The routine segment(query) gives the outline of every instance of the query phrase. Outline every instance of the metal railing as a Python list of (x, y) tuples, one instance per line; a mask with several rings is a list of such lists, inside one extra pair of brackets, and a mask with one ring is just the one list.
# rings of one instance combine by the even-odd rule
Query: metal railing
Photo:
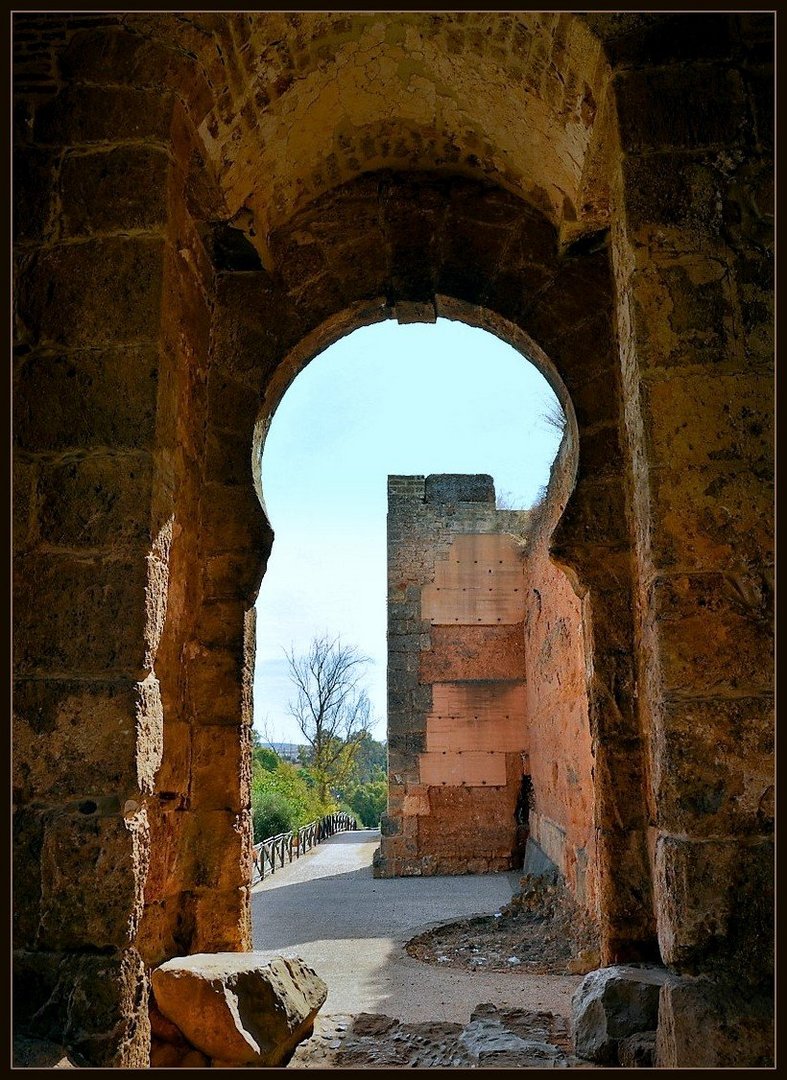
[(306, 824), (297, 830), (280, 833), (253, 846), (252, 885), (264, 880), (266, 873), (274, 874), (277, 866), (284, 867), (286, 858), (289, 863), (335, 833), (357, 829), (356, 819), (344, 812), (337, 812)]

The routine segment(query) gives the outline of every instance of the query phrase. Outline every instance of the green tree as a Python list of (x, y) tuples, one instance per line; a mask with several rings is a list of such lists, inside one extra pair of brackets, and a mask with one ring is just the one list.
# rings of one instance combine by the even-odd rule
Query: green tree
[(257, 761), (252, 762), (252, 816), (255, 844), (281, 832), (294, 830), (335, 810), (335, 804), (320, 800), (315, 783), (310, 784), (300, 769), (287, 762), (279, 760), (272, 771)]
[(356, 768), (352, 779), (357, 783), (365, 783), (371, 780), (387, 775), (387, 742), (375, 740), (368, 734), (360, 740), (355, 759)]
[(310, 770), (316, 779), (320, 800), (327, 803), (332, 789), (342, 789), (351, 775), (358, 749), (369, 732), (371, 708), (367, 693), (360, 684), (368, 658), (360, 654), (356, 647), (343, 645), (339, 638), (332, 639), (325, 635), (313, 639), (307, 653), (297, 658), (292, 650), (284, 652), (288, 661), (290, 678), (296, 690), (296, 699), (289, 704), (290, 713), (297, 722), (308, 745), (307, 759)]
[(375, 828), (379, 825), (381, 816), (387, 807), (388, 785), (385, 777), (358, 785), (351, 790), (347, 799), (347, 803), (353, 811), (354, 816), (362, 822), (365, 827)]
[(268, 772), (274, 772), (281, 760), (274, 748), (261, 745), (254, 746), (252, 753), (252, 761)]

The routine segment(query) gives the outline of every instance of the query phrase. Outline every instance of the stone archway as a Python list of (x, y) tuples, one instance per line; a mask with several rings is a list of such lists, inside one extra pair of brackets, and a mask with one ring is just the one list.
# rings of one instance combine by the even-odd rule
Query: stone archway
[[(219, 289), (219, 326), (214, 338), (214, 368), (208, 378), (208, 436), (251, 446), (255, 421), (257, 446), (285, 388), (311, 356), (354, 327), (393, 315), (407, 321), (446, 314), (482, 325), (522, 347), (532, 326), (549, 340), (577, 418), (578, 479), (557, 534), (556, 554), (573, 573), (580, 592), (590, 591), (593, 629), (592, 676), (589, 692), (597, 774), (597, 835), (606, 960), (637, 959), (654, 954), (654, 933), (645, 827), (642, 748), (633, 701), (633, 643), (631, 639), (631, 552), (625, 502), (625, 458), (621, 446), (621, 396), (616, 392), (609, 258), (605, 247), (589, 255), (560, 254), (554, 229), (515, 197), (491, 185), (432, 175), (404, 176), (384, 172), (338, 188), (295, 218), (287, 230), (271, 235), (271, 246), (280, 265), (315, 268), (297, 290), (286, 279), (272, 283), (263, 270), (223, 275)], [(220, 556), (236, 570), (249, 556), (243, 531), (253, 519), (248, 493), (235, 488), (239, 517), (228, 520), (229, 494), (221, 494), (221, 534), (234, 530), (242, 542)], [(281, 344), (282, 364), (275, 366), (276, 346), (269, 331), (271, 310), (296, 313), (301, 339), (288, 349), (286, 335)], [(538, 274), (538, 289), (512, 303), (511, 281)], [(267, 352), (237, 348), (242, 339), (259, 345), (253, 326), (267, 329)], [(419, 246), (396, 247), (400, 235), (419, 236)], [(203, 523), (203, 542), (210, 542), (210, 529)], [(433, 252), (433, 262), (424, 263), (423, 250)], [(368, 257), (361, 263), (358, 245), (363, 244)], [(247, 373), (232, 380), (228, 368)], [(263, 403), (259, 422), (254, 411), (260, 398)], [(479, 224), (492, 217), (493, 231)], [(230, 432), (227, 416), (233, 416), (236, 427)], [(618, 784), (623, 769), (628, 783)], [(226, 408), (229, 392), (235, 407)]]
[[(287, 356), (294, 370), (340, 332), (390, 313), (403, 320), (433, 318), (437, 296), (492, 311), (536, 340), (562, 375), (578, 417), (579, 461), (576, 487), (553, 539), (553, 553), (591, 595), (594, 644), (591, 724), (597, 741), (602, 903), (608, 916), (607, 958), (652, 948), (655, 916), (662, 961), (681, 972), (746, 972), (753, 991), (769, 993), (772, 973), (772, 437), (772, 212), (772, 19), (765, 15), (629, 16), (546, 14), (207, 15), (26, 15), (16, 18), (15, 677), (15, 968), (23, 1023), (66, 1040), (97, 1063), (146, 1063), (145, 966), (175, 952), (247, 946), (247, 765), (251, 604), (272, 538), (250, 478), (249, 453), (264, 385)], [(664, 1062), (695, 1060), (680, 1008), (667, 1002)], [(305, 137), (318, 113), (309, 107), (330, 86), (347, 107)], [(96, 979), (106, 988), (100, 1011), (89, 1006)], [(719, 772), (707, 776), (707, 756), (720, 752)], [(720, 1025), (725, 1005), (707, 1006)]]

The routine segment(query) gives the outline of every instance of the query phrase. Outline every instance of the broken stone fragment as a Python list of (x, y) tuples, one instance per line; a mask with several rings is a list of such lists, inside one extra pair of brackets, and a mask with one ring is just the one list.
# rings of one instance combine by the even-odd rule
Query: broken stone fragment
[[(526, 1037), (510, 1029), (511, 1017), (523, 1017), (528, 1014), (515, 1012), (507, 1013), (479, 1006), (471, 1016), (471, 1020), (459, 1036), (459, 1042), (478, 1061), (479, 1066), (498, 1067), (551, 1067), (562, 1056), (557, 1047), (538, 1038)], [(540, 1030), (533, 1030), (533, 1035), (546, 1034)]]
[(276, 958), (266, 961), (259, 952), (202, 954), (171, 959), (152, 972), (152, 984), (157, 1006), (161, 1013), (181, 1030), (190, 1043), (216, 1062), (226, 1065), (280, 1066), (286, 1063), (299, 1042), (311, 1033), (315, 1017), (327, 998), (327, 985), (299, 958)]
[(665, 969), (655, 967), (615, 966), (589, 972), (572, 998), (572, 1038), (577, 1056), (603, 1064), (617, 1064), (619, 1059), (619, 1043), (633, 1035), (657, 1030), (660, 988), (672, 978)]

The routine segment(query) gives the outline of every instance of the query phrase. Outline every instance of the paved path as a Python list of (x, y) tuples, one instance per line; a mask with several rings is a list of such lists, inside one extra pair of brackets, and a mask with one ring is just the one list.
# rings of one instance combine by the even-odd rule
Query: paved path
[(518, 973), (471, 973), (428, 965), (408, 956), (403, 947), (407, 940), (430, 926), (475, 914), (492, 914), (509, 901), (518, 883), (517, 873), (375, 880), (372, 876), (372, 857), (381, 837), (375, 829), (338, 834), (254, 887), (252, 897), (253, 948), (269, 955), (299, 956), (329, 984), (329, 994), (322, 1014), (383, 1013), (409, 1023), (426, 1019), (466, 1023), (474, 1007), (481, 1003), (548, 1011), (568, 1017), (571, 996), (581, 976), (535, 976)]

